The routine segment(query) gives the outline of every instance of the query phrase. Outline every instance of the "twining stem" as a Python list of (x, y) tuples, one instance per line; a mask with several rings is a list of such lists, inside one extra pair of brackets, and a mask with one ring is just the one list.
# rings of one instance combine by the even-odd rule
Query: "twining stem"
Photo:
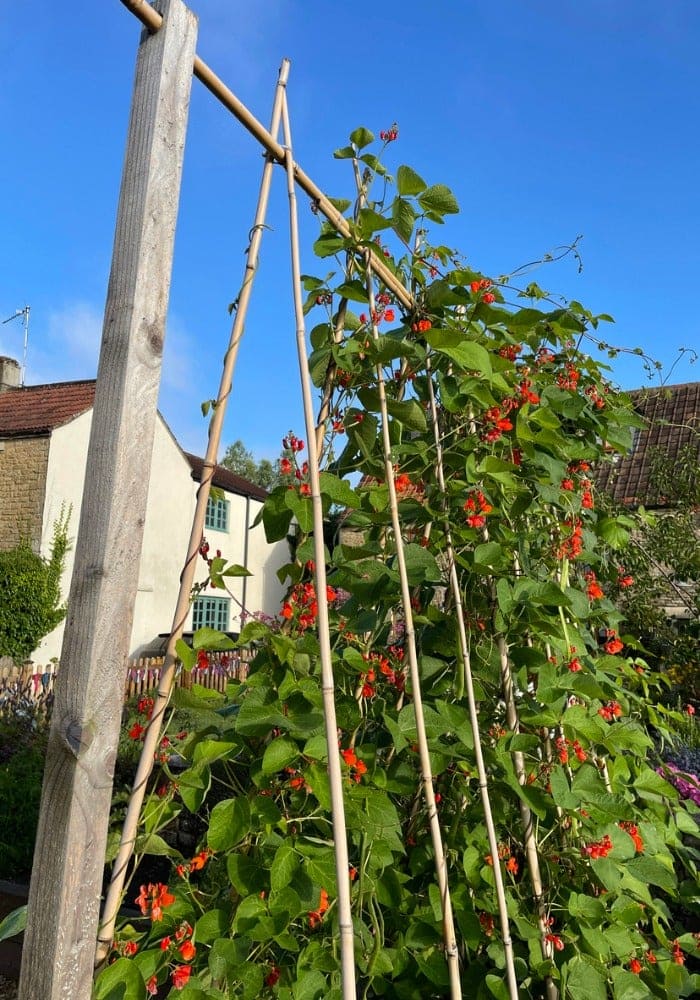
[[(389, 492), (389, 500), (405, 622), (405, 641), (408, 655), (415, 715), (422, 785), (435, 857), (435, 865), (442, 906), (444, 942), (450, 980), (450, 995), (453, 1000), (461, 1000), (462, 996), (458, 953), (443, 841), (438, 817), (424, 716), (411, 600), (394, 476), (384, 374), (380, 363), (375, 366), (380, 409), (386, 485)], [(371, 258), (368, 253), (365, 257), (365, 275), (373, 339), (378, 339)]]
[[(268, 155), (263, 170), (257, 207), (246, 259), (245, 271), (222, 372), (217, 400), (209, 428), (209, 434), (200, 487), (198, 491), (185, 564), (183, 568), (173, 621), (151, 718), (145, 734), (143, 746), (124, 822), (119, 850), (115, 860), (98, 933), (95, 962), (97, 967), (104, 962), (111, 947), (118, 912), (122, 899), (127, 870), (136, 840), (139, 820), (148, 781), (160, 741), (163, 720), (175, 678), (177, 663), (176, 643), (181, 638), (189, 610), (196, 565), (203, 536), (207, 503), (216, 463), (227, 402), (231, 392), (233, 376), (254, 279), (258, 264), (258, 255), (263, 233), (274, 163)], [(289, 61), (284, 59), (280, 68), (272, 113), (271, 132), (275, 136), (279, 128), (284, 91), (289, 71)]]
[[(457, 622), (464, 683), (466, 691), (473, 741), (479, 788), (490, 851), (492, 857), (497, 901), (502, 934), (508, 989), (511, 1000), (517, 1000), (519, 994), (514, 961), (514, 954), (507, 908), (507, 901), (501, 864), (499, 860), (498, 840), (491, 807), (488, 779), (482, 751), (477, 705), (474, 689), (470, 652), (465, 621), (463, 602), (456, 565), (455, 555), (449, 518), (445, 516), (443, 528), (453, 608)], [(447, 501), (441, 438), (437, 408), (432, 377), (431, 363), (429, 354), (426, 360), (426, 369), (431, 418), (435, 447), (435, 464), (439, 486), (445, 508)]]
[(357, 1000), (354, 957), (354, 938), (352, 921), (347, 837), (338, 738), (338, 730), (334, 697), (335, 689), (329, 628), (322, 503), (320, 487), (319, 462), (306, 343), (306, 336), (301, 289), (301, 274), (297, 212), (291, 132), (286, 95), (283, 95), (282, 110), (290, 215), (290, 238), (297, 349), (308, 447), (309, 477), (313, 513), (314, 573), (318, 613), (317, 619), (322, 679), (322, 691), (326, 734), (338, 897), (338, 914), (340, 937), (342, 992), (343, 1000)]

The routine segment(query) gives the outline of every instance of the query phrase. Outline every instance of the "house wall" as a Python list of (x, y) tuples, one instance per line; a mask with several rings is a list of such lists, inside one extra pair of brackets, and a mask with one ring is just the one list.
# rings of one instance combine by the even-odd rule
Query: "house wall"
[(22, 536), (28, 537), (35, 551), (39, 549), (42, 533), (42, 519), (44, 500), (44, 484), (46, 479), (49, 450), (49, 436), (42, 437), (10, 438), (0, 440), (0, 545), (0, 549), (4, 550), (14, 547)]
[[(163, 420), (159, 418), (156, 424), (152, 457), (152, 466), (131, 642), (130, 654), (137, 655), (145, 647), (154, 645), (159, 635), (170, 631), (196, 500), (197, 483), (192, 480), (190, 466)], [(52, 433), (48, 464), (41, 550), (44, 556), (49, 555), (53, 525), (61, 510), (62, 503), (72, 506), (68, 532), (74, 546), (68, 554), (62, 584), (62, 593), (67, 599), (74, 562), (74, 548), (78, 528), (92, 414), (90, 410)], [(268, 546), (261, 526), (249, 533), (248, 564), (253, 576), (246, 581), (246, 603), (251, 611), (263, 610), (271, 614), (279, 611), (282, 589), (275, 575), (276, 569), (289, 559), (286, 543)], [(223, 532), (207, 529), (206, 533), (212, 552), (220, 548), (226, 561), (244, 564), (245, 497), (225, 494), (230, 503), (229, 531)], [(59, 656), (64, 628), (62, 624), (44, 639), (32, 659), (40, 663)], [(243, 580), (232, 577), (230, 590), (242, 601)], [(232, 600), (230, 630), (239, 631), (238, 608)], [(201, 559), (194, 580), (205, 581), (207, 574), (207, 565)], [(260, 508), (259, 501), (250, 500), (250, 524)], [(185, 631), (191, 630), (191, 612), (185, 624)], [(206, 593), (215, 596), (226, 596), (209, 589)]]

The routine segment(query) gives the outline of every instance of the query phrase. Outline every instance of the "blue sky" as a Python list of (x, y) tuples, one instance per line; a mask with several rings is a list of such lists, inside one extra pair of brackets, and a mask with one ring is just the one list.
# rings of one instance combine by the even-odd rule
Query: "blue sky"
[[(289, 94), (296, 158), (320, 186), (335, 197), (352, 194), (348, 164), (331, 157), (358, 123), (377, 131), (397, 120), (401, 135), (390, 151), (389, 169), (408, 162), (430, 182), (450, 185), (463, 210), (440, 235), (486, 274), (502, 274), (582, 235), (583, 273), (570, 260), (533, 275), (540, 284), (617, 319), (603, 334), (611, 343), (643, 348), (670, 368), (682, 347), (699, 347), (696, 293), (700, 259), (700, 144), (700, 6), (693, 0), (527, 0), (461, 0), (364, 5), (318, 0), (191, 0), (200, 19), (198, 52), (263, 122), (268, 121), (278, 66), (284, 55), (292, 59)], [(36, 0), (32, 5), (6, 4), (0, 23), (0, 117), (4, 147), (0, 165), (0, 319), (31, 305), (27, 383), (95, 376), (135, 58), (140, 25), (118, 0)], [(260, 178), (261, 156), (254, 139), (194, 80), (160, 403), (162, 412), (185, 448), (203, 453), (207, 434), (199, 403), (215, 394), (230, 324), (227, 307), (237, 293)], [(301, 427), (290, 282), (285, 177), (277, 171), (261, 262), (226, 425), (226, 441), (241, 437), (258, 457), (276, 457), (284, 432)], [(326, 273), (310, 252), (316, 224), (301, 198), (305, 271)], [(626, 389), (645, 383), (646, 375), (637, 361), (616, 360), (613, 377)], [(21, 355), (21, 323), (0, 325), (0, 354)], [(670, 376), (671, 383), (700, 379), (700, 368), (684, 357)]]

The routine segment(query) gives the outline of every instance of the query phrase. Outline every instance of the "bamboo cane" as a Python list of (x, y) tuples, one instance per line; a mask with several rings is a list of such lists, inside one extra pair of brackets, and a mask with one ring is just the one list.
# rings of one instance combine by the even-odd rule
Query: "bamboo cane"
[[(533, 897), (538, 913), (541, 949), (544, 959), (551, 959), (553, 954), (551, 943), (546, 940), (549, 930), (541, 873), (532, 812), (525, 802), (520, 800), (519, 804), (523, 829), (524, 845)], [(506, 708), (506, 721), (510, 732), (517, 733), (521, 730), (515, 700), (513, 680), (506, 640), (503, 635), (498, 635), (497, 640), (500, 661), (502, 692)], [(524, 757), (521, 751), (513, 751), (512, 756), (516, 776), (520, 785), (526, 785), (527, 777)], [(559, 992), (551, 976), (545, 976), (545, 987), (548, 1000), (558, 1000)], [(496, 600), (495, 589), (492, 581), (492, 602)]]
[[(491, 806), (487, 774), (483, 757), (470, 654), (466, 630), (463, 602), (459, 582), (449, 519), (446, 518), (443, 526), (449, 571), (450, 586), (458, 628), (463, 673), (474, 745), (475, 759), (489, 846), (493, 863), (496, 893), (502, 934), (508, 989), (511, 1000), (517, 1000), (519, 994), (514, 962), (514, 952), (510, 929), (502, 867), (499, 860), (498, 841)], [(428, 355), (426, 366), (431, 418), (435, 447), (435, 463), (441, 495), (446, 499), (446, 485), (444, 475), (443, 454), (430, 360)]]
[[(112, 942), (117, 915), (124, 889), (127, 867), (133, 852), (141, 809), (159, 740), (164, 716), (174, 681), (177, 661), (176, 642), (181, 638), (188, 612), (196, 562), (203, 535), (206, 508), (215, 467), (225, 413), (254, 279), (258, 263), (258, 254), (263, 232), (273, 168), (272, 160), (268, 157), (264, 165), (257, 208), (246, 259), (245, 271), (222, 373), (217, 401), (209, 429), (208, 443), (184, 567), (181, 575), (179, 592), (170, 636), (151, 719), (145, 735), (143, 747), (124, 823), (121, 840), (104, 906), (102, 921), (97, 939), (96, 966), (104, 962)], [(279, 127), (283, 97), (289, 71), (289, 60), (283, 60), (279, 73), (272, 114), (271, 130), (276, 134)]]
[(340, 936), (342, 989), (343, 1000), (356, 1000), (353, 927), (352, 920), (347, 839), (334, 694), (335, 690), (329, 629), (322, 504), (316, 431), (306, 344), (306, 336), (301, 289), (301, 275), (296, 197), (291, 132), (286, 94), (283, 98), (282, 111), (288, 186), (293, 290), (296, 324), (296, 337), (307, 442), (314, 531), (315, 583), (318, 608), (318, 632), (322, 677), (322, 688), (328, 759), (338, 895), (338, 913)]
[[(380, 410), (386, 483), (388, 487), (392, 525), (395, 541), (405, 623), (405, 639), (408, 652), (423, 791), (435, 857), (435, 865), (442, 906), (444, 942), (450, 981), (450, 995), (453, 1000), (459, 1000), (462, 996), (459, 965), (459, 958), (449, 886), (446, 860), (436, 805), (428, 743), (423, 712), (421, 685), (417, 656), (410, 590), (407, 574), (394, 477), (384, 376), (381, 364), (377, 364), (376, 371)], [(371, 317), (376, 316), (373, 286), (373, 261), (368, 253), (365, 257), (365, 273), (368, 296), (368, 304)], [(379, 336), (376, 321), (372, 318), (372, 335), (376, 341)]]

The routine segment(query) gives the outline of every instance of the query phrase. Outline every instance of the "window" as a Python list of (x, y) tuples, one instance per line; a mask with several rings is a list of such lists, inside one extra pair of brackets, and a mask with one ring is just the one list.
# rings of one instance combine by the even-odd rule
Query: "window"
[(226, 598), (214, 597), (197, 597), (193, 603), (192, 620), (192, 627), (193, 631), (206, 627), (225, 632), (229, 630), (230, 599)]
[(205, 524), (206, 528), (222, 531), (228, 531), (229, 521), (229, 501), (220, 499), (216, 501), (210, 497), (207, 504), (205, 519)]

